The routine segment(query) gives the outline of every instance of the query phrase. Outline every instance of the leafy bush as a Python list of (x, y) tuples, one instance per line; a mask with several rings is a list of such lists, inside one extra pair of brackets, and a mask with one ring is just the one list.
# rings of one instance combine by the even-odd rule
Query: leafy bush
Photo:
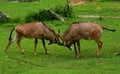
[(56, 6), (54, 10), (56, 13), (61, 15), (65, 17), (72, 17), (73, 14), (72, 7), (70, 7), (67, 3), (65, 6), (61, 5)]
[(52, 15), (51, 14), (49, 11), (50, 10), (45, 10), (47, 9), (43, 10), (39, 10), (39, 12), (38, 13), (34, 13), (28, 14), (26, 18), (25, 17), (25, 22), (40, 21), (52, 20), (57, 19)]
[[(57, 15), (51, 15), (52, 12), (48, 11), (50, 10), (43, 9), (45, 10), (39, 10), (39, 12), (28, 14), (25, 19), (25, 22), (40, 21), (52, 20), (59, 19), (59, 18), (55, 16)], [(72, 12), (73, 14), (72, 9), (69, 5), (68, 2), (63, 6), (58, 5), (60, 6), (55, 6), (54, 10), (53, 8), (53, 12), (57, 13), (57, 14), (62, 16), (65, 17), (72, 17)], [(52, 10), (51, 9), (51, 11), (52, 11)]]

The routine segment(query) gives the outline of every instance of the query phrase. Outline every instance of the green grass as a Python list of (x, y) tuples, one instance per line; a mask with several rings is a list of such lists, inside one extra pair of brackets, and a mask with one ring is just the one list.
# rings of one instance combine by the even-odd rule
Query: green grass
[[(44, 53), (44, 49), (42, 45), (41, 41), (39, 41), (37, 49), (37, 56), (33, 55), (34, 44), (34, 40), (32, 39), (26, 39), (24, 38), (21, 44), (25, 51), (24, 55), (21, 54), (16, 43), (13, 43), (10, 47), (7, 54), (3, 50), (7, 44), (10, 31), (13, 27), (22, 23), (24, 22), (13, 23), (15, 22), (0, 24), (0, 74), (50, 74), (98, 74), (118, 74), (120, 73), (119, 68), (120, 70), (120, 55), (115, 55), (116, 53), (120, 53), (120, 26), (119, 24), (120, 22), (120, 19), (104, 18), (101, 20), (97, 18), (81, 18), (77, 17), (78, 15), (85, 14), (92, 14), (96, 15), (96, 14), (100, 15), (109, 16), (120, 16), (120, 3), (104, 2), (98, 2), (94, 3), (88, 3), (76, 6), (73, 7), (74, 11), (74, 16), (76, 17), (70, 18), (65, 18), (66, 22), (67, 23), (62, 23), (62, 22), (58, 20), (52, 21), (45, 21), (48, 25), (49, 26), (57, 32), (58, 28), (59, 29), (61, 30), (61, 34), (63, 34), (67, 28), (72, 22), (80, 20), (81, 21), (89, 21), (93, 22), (93, 21), (97, 22), (101, 25), (108, 28), (114, 28), (118, 31), (114, 32), (111, 32), (104, 30), (102, 37), (101, 35), (101, 40), (103, 43), (102, 52), (100, 58), (96, 57), (97, 48), (97, 44), (93, 41), (91, 41), (81, 40), (81, 58), (77, 59), (74, 55), (74, 50), (70, 51), (67, 48), (56, 45), (47, 45), (47, 40), (46, 42), (46, 46), (49, 52), (51, 53), (49, 55), (45, 55)], [(40, 9), (47, 8), (51, 8), (57, 5), (58, 4), (64, 4), (64, 0), (48, 0), (41, 0), (41, 2), (25, 3), (18, 3), (4, 2), (0, 2), (0, 11), (2, 11), (6, 13), (12, 17), (13, 19), (17, 17), (21, 20), (24, 20), (25, 16), (30, 12), (35, 12), (39, 10)]]

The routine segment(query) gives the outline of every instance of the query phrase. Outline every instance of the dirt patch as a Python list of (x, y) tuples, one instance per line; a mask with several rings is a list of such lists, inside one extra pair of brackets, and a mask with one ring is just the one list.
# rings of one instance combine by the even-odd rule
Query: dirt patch
[(76, 5), (85, 3), (85, 0), (75, 0), (71, 2), (70, 1), (70, 5)]
[(94, 15), (80, 15), (77, 17), (88, 18), (111, 18), (120, 19), (120, 16), (106, 16)]

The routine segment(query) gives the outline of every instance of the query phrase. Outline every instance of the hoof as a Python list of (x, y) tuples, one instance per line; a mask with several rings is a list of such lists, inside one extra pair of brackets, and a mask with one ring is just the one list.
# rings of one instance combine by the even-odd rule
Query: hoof
[(100, 54), (96, 54), (97, 57), (100, 57)]
[(115, 55), (120, 55), (119, 51), (118, 53), (117, 51), (116, 53), (113, 54)]
[(26, 53), (22, 52), (23, 55)]
[(21, 53), (24, 54), (25, 54), (23, 50)]
[(35, 54), (34, 52), (34, 56), (37, 56), (36, 52)]
[(21, 53), (24, 54), (25, 54), (23, 49), (22, 51), (21, 49)]
[(100, 52), (99, 52), (95, 55), (98, 57), (100, 57)]
[(81, 57), (80, 53), (79, 55), (75, 55), (75, 58), (80, 58)]
[(80, 58), (80, 55), (76, 55), (76, 58)]
[(51, 53), (48, 51), (44, 53), (47, 54), (47, 55)]
[(3, 51), (6, 53), (8, 53), (8, 51), (6, 50)]
[(7, 53), (8, 52), (7, 49), (4, 49), (4, 52)]

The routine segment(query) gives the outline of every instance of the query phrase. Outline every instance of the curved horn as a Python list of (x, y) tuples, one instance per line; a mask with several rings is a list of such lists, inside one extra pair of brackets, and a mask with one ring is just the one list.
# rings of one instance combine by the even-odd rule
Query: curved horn
[(61, 40), (63, 40), (63, 36), (61, 35), (60, 34), (60, 30), (58, 28), (58, 35)]

